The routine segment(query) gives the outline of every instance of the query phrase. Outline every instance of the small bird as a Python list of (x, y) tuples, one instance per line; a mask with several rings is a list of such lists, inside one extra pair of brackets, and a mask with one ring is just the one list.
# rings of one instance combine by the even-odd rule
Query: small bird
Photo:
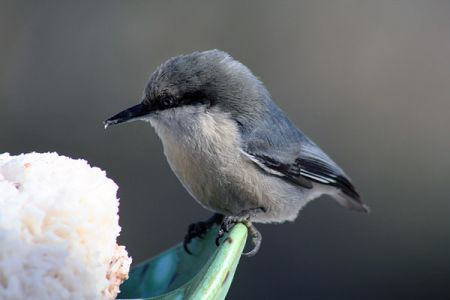
[(341, 206), (360, 212), (369, 212), (368, 206), (364, 205), (349, 178), (337, 164), (291, 122), (280, 108), (273, 102), (269, 93), (261, 81), (256, 78), (248, 68), (225, 52), (216, 49), (173, 57), (162, 64), (151, 74), (141, 102), (115, 115), (104, 122), (106, 128), (111, 125), (138, 120), (148, 121), (153, 126), (163, 145), (165, 155), (171, 168), (186, 189), (198, 203), (215, 214), (210, 219), (190, 225), (184, 240), (184, 248), (189, 253), (188, 245), (193, 238), (202, 237), (212, 226), (219, 225), (216, 243), (239, 221), (248, 227), (254, 246), (247, 256), (255, 255), (261, 245), (261, 235), (252, 223), (278, 223), (294, 220), (305, 204), (323, 194), (332, 195)]

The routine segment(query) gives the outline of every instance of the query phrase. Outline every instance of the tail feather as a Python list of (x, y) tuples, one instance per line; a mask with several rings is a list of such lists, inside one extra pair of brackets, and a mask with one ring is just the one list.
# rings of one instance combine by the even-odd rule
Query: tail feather
[(361, 201), (359, 197), (351, 197), (354, 195), (350, 195), (341, 190), (335, 195), (334, 196), (337, 202), (342, 206), (348, 209), (356, 211), (365, 213), (369, 213), (370, 212), (370, 208)]

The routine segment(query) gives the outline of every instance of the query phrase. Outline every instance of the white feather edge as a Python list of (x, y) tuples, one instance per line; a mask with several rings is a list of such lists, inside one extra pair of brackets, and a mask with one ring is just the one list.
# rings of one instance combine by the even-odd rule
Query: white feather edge
[[(284, 173), (279, 172), (268, 167), (262, 163), (255, 157), (241, 149), (240, 151), (247, 157), (265, 171), (270, 174), (272, 174), (278, 176), (285, 177)], [(300, 174), (305, 177), (312, 179), (324, 184), (335, 183), (336, 181), (330, 178), (324, 177), (310, 172), (303, 169), (300, 169)]]

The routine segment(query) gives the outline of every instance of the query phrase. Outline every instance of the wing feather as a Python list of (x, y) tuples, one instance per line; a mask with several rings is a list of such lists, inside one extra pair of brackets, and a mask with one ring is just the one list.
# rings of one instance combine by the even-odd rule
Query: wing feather
[(292, 124), (292, 123), (284, 114), (270, 99), (267, 94), (267, 110), (258, 122), (249, 124), (239, 126), (242, 137), (242, 152), (262, 170), (267, 173), (276, 176), (305, 188), (311, 189), (314, 182), (337, 188), (335, 197), (340, 204), (351, 209), (362, 211), (368, 211), (367, 207), (363, 204), (358, 193), (348, 177), (341, 168), (312, 141)]
[(272, 175), (284, 178), (296, 184), (305, 188), (309, 189), (313, 187), (310, 181), (301, 175), (300, 169), (298, 165), (294, 163), (294, 164), (283, 163), (276, 160), (266, 155), (260, 155), (243, 151), (243, 153), (259, 167), (266, 172)]

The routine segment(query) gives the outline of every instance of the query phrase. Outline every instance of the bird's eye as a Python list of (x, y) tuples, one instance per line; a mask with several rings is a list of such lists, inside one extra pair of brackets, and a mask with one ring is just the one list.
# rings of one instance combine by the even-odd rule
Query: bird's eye
[(176, 99), (174, 97), (170, 96), (166, 96), (161, 100), (161, 104), (163, 108), (170, 108), (176, 106)]

